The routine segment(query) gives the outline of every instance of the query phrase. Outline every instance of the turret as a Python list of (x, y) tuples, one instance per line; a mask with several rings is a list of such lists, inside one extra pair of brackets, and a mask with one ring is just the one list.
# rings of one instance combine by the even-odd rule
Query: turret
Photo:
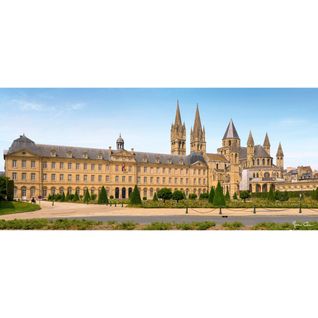
[(278, 152), (277, 150), (276, 159), (276, 164), (279, 168), (284, 169), (284, 154), (281, 143), (279, 143)]
[(116, 142), (117, 148), (117, 150), (124, 150), (124, 141), (121, 135), (120, 133), (120, 135)]
[(240, 147), (240, 138), (235, 127), (233, 120), (231, 119), (226, 131), (223, 138), (222, 143), (223, 143), (223, 147), (231, 147), (233, 146)]
[(194, 125), (193, 129), (191, 129), (191, 153), (195, 152), (205, 154), (206, 152), (206, 145), (205, 132), (205, 128), (203, 127), (202, 129), (202, 127), (199, 110), (199, 106), (197, 104), (197, 106)]
[(177, 101), (177, 107), (176, 111), (175, 122), (171, 127), (171, 154), (176, 155), (186, 155), (186, 127), (184, 122), (182, 125), (180, 109), (179, 105), (179, 101)]
[(247, 166), (249, 167), (253, 167), (254, 153), (254, 145), (255, 147), (254, 138), (253, 140), (252, 132), (250, 132), (249, 135), (247, 143)]
[(263, 146), (265, 150), (268, 154), (269, 156), (271, 151), (271, 146), (269, 138), (267, 132), (265, 137)]

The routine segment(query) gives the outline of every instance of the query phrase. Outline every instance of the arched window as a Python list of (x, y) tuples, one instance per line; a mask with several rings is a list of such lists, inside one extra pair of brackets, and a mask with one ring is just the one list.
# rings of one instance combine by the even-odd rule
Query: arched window
[(26, 187), (22, 187), (21, 190), (21, 194), (22, 198), (25, 198), (27, 194), (27, 190)]
[(152, 198), (154, 194), (154, 192), (153, 188), (150, 188), (150, 197)]
[(43, 187), (42, 190), (42, 197), (46, 198), (47, 196), (47, 187)]
[(126, 188), (122, 188), (122, 199), (126, 199)]
[(56, 189), (57, 188), (53, 187), (51, 189), (51, 195), (55, 195), (56, 193)]
[(61, 187), (59, 189), (59, 194), (63, 195), (62, 194), (64, 193), (64, 189), (65, 188)]
[(128, 190), (128, 196), (130, 197), (133, 191), (134, 190), (130, 187)]
[(77, 195), (80, 196), (81, 192), (79, 187), (77, 187), (76, 190)]
[(31, 187), (30, 190), (30, 195), (32, 198), (35, 197), (35, 191), (36, 191), (35, 187)]
[(120, 191), (120, 190), (117, 186), (115, 189), (115, 198), (118, 199), (119, 199)]
[(95, 189), (93, 186), (91, 189), (91, 195), (94, 195), (96, 190)]
[(147, 190), (148, 189), (144, 188), (143, 193), (143, 197), (147, 198)]
[(72, 187), (68, 187), (67, 192), (68, 194), (72, 194)]

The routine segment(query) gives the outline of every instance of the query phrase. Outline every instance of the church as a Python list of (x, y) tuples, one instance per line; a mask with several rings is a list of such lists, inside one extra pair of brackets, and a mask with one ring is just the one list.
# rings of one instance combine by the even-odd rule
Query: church
[(251, 132), (246, 145), (242, 147), (240, 138), (233, 121), (229, 123), (222, 140), (221, 146), (216, 153), (207, 153), (206, 134), (201, 121), (199, 105), (196, 109), (194, 123), (190, 133), (190, 153), (187, 153), (187, 132), (185, 124), (182, 120), (180, 108), (178, 101), (174, 123), (171, 127), (171, 154), (140, 152), (133, 149), (127, 150), (122, 135), (116, 140), (116, 148), (101, 149), (39, 144), (23, 135), (14, 141), (8, 150), (4, 152), (5, 166), (5, 175), (15, 181), (15, 199), (29, 199), (33, 197), (45, 198), (50, 194), (63, 193), (77, 193), (82, 196), (87, 188), (91, 194), (97, 194), (101, 187), (105, 186), (109, 196), (119, 199), (127, 199), (137, 183), (143, 198), (152, 199), (155, 192), (165, 187), (183, 191), (186, 195), (193, 194), (199, 195), (209, 192), (210, 188), (219, 182), (223, 185), (224, 192), (229, 191), (231, 196), (243, 190), (248, 190), (252, 192), (266, 192), (284, 182), (284, 156), (282, 145), (278, 146), (275, 163), (271, 153), (271, 145), (267, 133), (263, 145), (256, 145)]

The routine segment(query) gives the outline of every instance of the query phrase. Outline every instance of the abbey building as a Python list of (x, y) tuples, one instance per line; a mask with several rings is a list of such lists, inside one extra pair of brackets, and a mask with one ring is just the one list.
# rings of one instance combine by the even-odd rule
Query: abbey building
[[(33, 197), (39, 197), (46, 198), (49, 194), (62, 193), (76, 193), (82, 196), (87, 188), (92, 194), (97, 194), (104, 185), (109, 195), (119, 199), (127, 199), (137, 183), (142, 197), (149, 199), (160, 189), (166, 187), (183, 191), (188, 195), (193, 193), (199, 195), (207, 192), (220, 181), (225, 191), (229, 191), (232, 196), (242, 190), (248, 190), (252, 192), (267, 192), (271, 187), (282, 190), (296, 190), (285, 180), (284, 159), (284, 152), (280, 143), (274, 160), (269, 137), (266, 133), (262, 146), (255, 144), (254, 139), (250, 132), (246, 146), (241, 146), (241, 140), (232, 119), (228, 125), (220, 146), (216, 153), (208, 153), (205, 129), (201, 122), (199, 106), (196, 110), (194, 124), (190, 132), (190, 153), (187, 152), (187, 131), (185, 125), (182, 121), (180, 108), (178, 103), (174, 122), (171, 127), (171, 154), (167, 154), (140, 152), (125, 149), (125, 144), (121, 135), (116, 142), (116, 148), (100, 149), (38, 144), (23, 135), (14, 141), (8, 151), (4, 152), (5, 166), (5, 175), (15, 181), (15, 199), (29, 199)], [(310, 190), (318, 185), (307, 183), (306, 190)]]

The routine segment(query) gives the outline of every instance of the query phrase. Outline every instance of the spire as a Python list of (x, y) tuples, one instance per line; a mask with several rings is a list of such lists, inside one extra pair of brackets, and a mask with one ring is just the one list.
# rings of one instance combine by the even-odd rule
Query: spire
[(231, 119), (224, 136), (223, 139), (239, 139), (239, 136), (236, 129), (232, 119)]
[(284, 154), (281, 143), (279, 143), (279, 145), (277, 153), (277, 157), (284, 157)]
[(268, 133), (266, 133), (266, 134), (263, 146), (264, 148), (269, 147), (270, 149), (271, 146), (270, 141), (268, 135)]
[(193, 130), (194, 137), (195, 136), (200, 136), (200, 135), (202, 131), (202, 126), (201, 122), (199, 109), (199, 105), (197, 104), (195, 119)]
[(247, 143), (248, 146), (253, 146), (253, 148), (255, 144), (252, 134), (252, 132), (250, 131)]
[(175, 126), (182, 126), (181, 114), (180, 113), (179, 101), (177, 101), (176, 117), (175, 118)]

